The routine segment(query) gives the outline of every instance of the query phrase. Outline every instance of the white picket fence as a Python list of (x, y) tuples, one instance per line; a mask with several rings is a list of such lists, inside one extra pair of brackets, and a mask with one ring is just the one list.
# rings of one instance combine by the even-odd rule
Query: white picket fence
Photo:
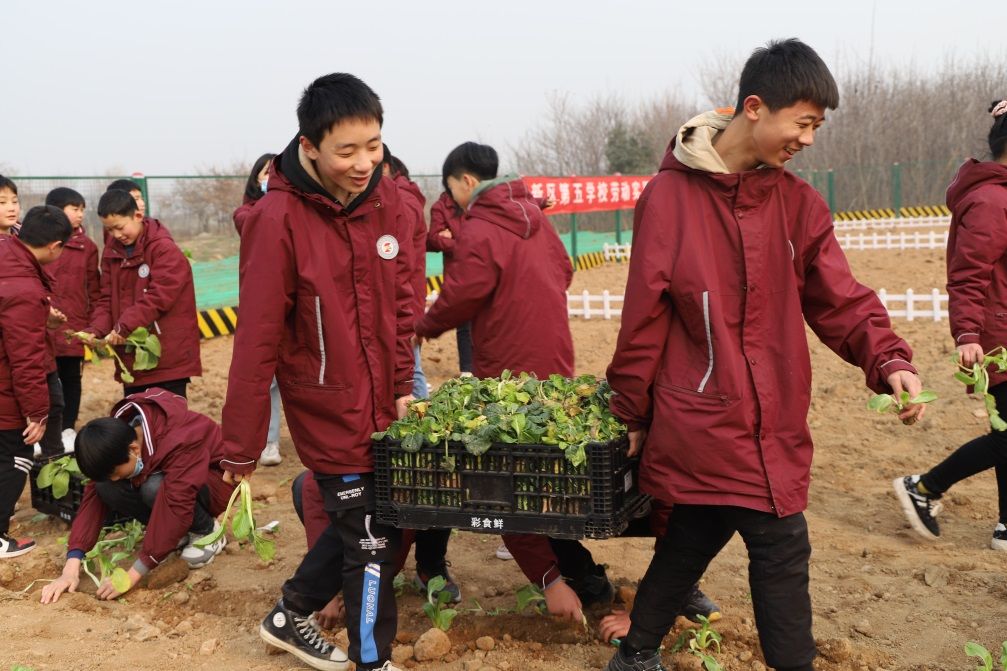
[(897, 232), (848, 234), (836, 236), (842, 248), (848, 250), (906, 250), (943, 249), (947, 246), (948, 230), (923, 232), (919, 231), (908, 232), (904, 231)]
[(617, 244), (603, 243), (603, 257), (606, 262), (629, 260), (631, 256), (631, 244)]
[(950, 216), (933, 216), (931, 217), (916, 217), (884, 218), (846, 221), (836, 219), (833, 223), (836, 231), (876, 229), (928, 229), (947, 228), (950, 223)]
[(599, 316), (605, 319), (612, 319), (616, 317), (621, 317), (624, 296), (620, 294), (612, 294), (607, 290), (603, 291), (601, 295), (592, 295), (587, 289), (579, 294), (573, 294), (567, 293), (568, 317), (580, 317), (586, 319)]

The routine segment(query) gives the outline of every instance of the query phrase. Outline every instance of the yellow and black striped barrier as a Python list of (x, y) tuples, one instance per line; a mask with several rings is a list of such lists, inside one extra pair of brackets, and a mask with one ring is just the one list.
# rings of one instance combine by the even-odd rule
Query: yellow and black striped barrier
[[(841, 211), (834, 214), (834, 219), (840, 221), (853, 221), (892, 218), (896, 217), (895, 210), (890, 208), (882, 208), (880, 209), (858, 210)], [(931, 217), (950, 216), (950, 210), (944, 205), (937, 205), (933, 206), (923, 206), (901, 207), (898, 214), (903, 217)]]

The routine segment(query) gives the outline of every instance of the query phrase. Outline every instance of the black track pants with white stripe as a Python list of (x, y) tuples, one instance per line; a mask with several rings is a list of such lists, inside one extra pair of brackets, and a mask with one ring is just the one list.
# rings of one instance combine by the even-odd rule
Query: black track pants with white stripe
[(6, 535), (9, 530), (9, 521), (14, 512), (14, 507), (24, 488), (32, 464), (33, 446), (25, 445), (21, 428), (10, 430), (0, 430), (0, 535)]

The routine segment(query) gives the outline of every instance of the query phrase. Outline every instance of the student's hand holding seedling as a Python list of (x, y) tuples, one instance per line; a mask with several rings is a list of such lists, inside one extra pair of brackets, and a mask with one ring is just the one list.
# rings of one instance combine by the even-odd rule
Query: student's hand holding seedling
[[(909, 371), (901, 370), (888, 376), (887, 381), (892, 390), (895, 398), (900, 400), (898, 418), (905, 424), (910, 425), (923, 418), (925, 411), (925, 401), (919, 397), (923, 390), (921, 381), (917, 374)], [(903, 395), (904, 391), (908, 396), (907, 400)]]
[(138, 583), (142, 576), (136, 569), (131, 567), (128, 571), (125, 572), (129, 582), (127, 588), (126, 583), (114, 577), (105, 578), (99, 587), (96, 594), (97, 598), (104, 600), (113, 600), (118, 598), (127, 592)]
[(409, 404), (415, 400), (414, 396), (410, 394), (396, 399), (396, 411), (398, 419), (403, 419), (408, 412)]
[(584, 619), (582, 604), (575, 592), (564, 580), (560, 579), (554, 582), (543, 590), (548, 613), (580, 623)]
[(74, 558), (68, 558), (60, 577), (43, 587), (40, 602), (44, 604), (56, 603), (64, 592), (76, 592), (80, 581), (79, 576), (81, 560)]
[(985, 356), (985, 353), (981, 345), (977, 343), (961, 344), (956, 348), (959, 356), (959, 364), (966, 368), (971, 368), (976, 364), (982, 362)]
[(114, 346), (118, 346), (125, 345), (128, 341), (116, 331), (112, 331), (106, 335), (104, 339), (107, 344)]

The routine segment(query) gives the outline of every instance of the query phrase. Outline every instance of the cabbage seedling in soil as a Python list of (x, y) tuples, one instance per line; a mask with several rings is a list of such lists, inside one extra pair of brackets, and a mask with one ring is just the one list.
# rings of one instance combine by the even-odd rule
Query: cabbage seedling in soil
[(1007, 351), (1001, 345), (985, 355), (982, 362), (976, 363), (971, 368), (963, 366), (960, 362), (958, 354), (954, 354), (952, 360), (959, 368), (954, 377), (961, 382), (971, 387), (973, 393), (982, 395), (992, 429), (999, 431), (1007, 430), (1007, 424), (997, 411), (995, 397), (988, 393), (989, 385), (989, 366), (995, 366), (998, 373), (1007, 372)]
[(74, 457), (68, 455), (52, 461), (41, 468), (35, 482), (40, 490), (50, 487), (54, 498), (59, 499), (64, 497), (69, 491), (69, 487), (72, 476), (77, 475), (84, 483), (87, 479), (83, 477)]
[[(975, 657), (980, 659), (980, 665), (976, 667), (976, 671), (995, 671), (994, 663), (991, 652), (982, 645), (976, 642), (970, 641), (964, 645), (964, 651), (968, 657)], [(1007, 641), (1002, 643), (1000, 655), (1000, 669), (1007, 671)]]
[(430, 620), (433, 626), (445, 632), (449, 630), (454, 619), (458, 613), (456, 609), (446, 606), (451, 599), (451, 594), (445, 589), (447, 582), (443, 576), (435, 576), (428, 581), (427, 586), (426, 603), (423, 604), (423, 611)]
[(273, 541), (264, 537), (254, 523), (251, 488), (247, 479), (243, 479), (234, 490), (222, 517), (220, 528), (214, 532), (195, 541), (194, 544), (199, 547), (204, 547), (217, 541), (225, 533), (228, 519), (237, 500), (238, 505), (231, 520), (231, 527), (234, 537), (240, 542), (251, 543), (260, 559), (267, 562), (272, 560), (275, 554), (275, 545)]
[(100, 587), (103, 581), (108, 579), (117, 592), (124, 593), (130, 589), (130, 580), (126, 571), (117, 565), (122, 561), (131, 557), (135, 548), (143, 538), (144, 526), (138, 521), (132, 520), (126, 523), (103, 528), (94, 547), (85, 556), (82, 566), (84, 571), (91, 579), (96, 587)]

